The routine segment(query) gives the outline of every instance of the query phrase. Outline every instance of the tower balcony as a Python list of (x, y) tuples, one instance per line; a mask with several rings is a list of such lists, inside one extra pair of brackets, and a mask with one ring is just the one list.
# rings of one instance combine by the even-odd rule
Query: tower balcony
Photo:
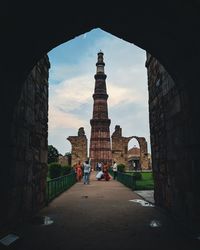
[(95, 80), (101, 79), (105, 80), (107, 77), (107, 75), (102, 72), (98, 72), (98, 73), (94, 75)]
[(93, 126), (97, 126), (101, 127), (104, 126), (108, 126), (109, 127), (111, 123), (111, 120), (109, 119), (92, 119), (91, 118), (90, 123), (93, 128)]
[(93, 94), (93, 98), (94, 100), (98, 99), (102, 99), (107, 100), (108, 98), (108, 94), (102, 93), (95, 93)]

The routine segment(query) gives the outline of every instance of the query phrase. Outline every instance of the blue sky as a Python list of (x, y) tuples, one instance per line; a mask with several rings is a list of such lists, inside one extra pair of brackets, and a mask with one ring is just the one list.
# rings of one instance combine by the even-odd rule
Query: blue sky
[[(90, 120), (92, 116), (94, 86), (95, 84), (94, 76), (96, 72), (97, 53), (102, 49), (104, 56), (107, 90), (109, 96), (108, 101), (108, 113), (111, 120), (110, 133), (113, 134), (115, 125), (120, 125), (122, 129), (122, 136), (144, 136), (148, 144), (148, 151), (150, 151), (148, 102), (147, 81), (147, 71), (145, 67), (146, 56), (146, 52), (138, 47), (114, 36), (100, 29), (94, 29), (87, 33), (81, 35), (55, 48), (48, 53), (51, 65), (49, 76), (49, 120), (48, 124), (49, 128), (48, 143), (56, 147), (61, 154), (71, 151), (71, 144), (66, 138), (77, 134), (79, 127), (84, 127), (89, 144), (90, 136)], [(138, 144), (136, 140), (132, 139), (129, 144), (129, 148)]]

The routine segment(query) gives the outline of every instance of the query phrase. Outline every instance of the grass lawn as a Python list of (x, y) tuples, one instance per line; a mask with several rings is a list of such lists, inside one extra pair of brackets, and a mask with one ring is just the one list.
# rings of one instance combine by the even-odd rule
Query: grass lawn
[(153, 179), (152, 174), (151, 172), (145, 172), (143, 173), (142, 174), (142, 178), (141, 180), (137, 180), (136, 183), (136, 190), (150, 190), (154, 189), (154, 183)]
[[(152, 172), (141, 172), (142, 176), (142, 179), (140, 180), (136, 180), (136, 190), (150, 190), (154, 189), (154, 183), (152, 175)], [(126, 174), (131, 174), (131, 175), (134, 173), (128, 173)]]

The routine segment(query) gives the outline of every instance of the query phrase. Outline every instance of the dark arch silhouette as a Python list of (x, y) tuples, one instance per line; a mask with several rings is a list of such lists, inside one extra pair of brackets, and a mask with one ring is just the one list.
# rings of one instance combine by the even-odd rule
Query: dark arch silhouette
[[(194, 193), (194, 202), (197, 211), (200, 206), (199, 197), (200, 192), (198, 187), (193, 183), (197, 183), (197, 179), (200, 174), (199, 167), (199, 147), (200, 135), (199, 131), (200, 123), (197, 119), (200, 115), (199, 104), (199, 66), (200, 50), (199, 46), (200, 42), (199, 30), (200, 24), (200, 6), (198, 1), (156, 1), (140, 0), (130, 4), (115, 1), (114, 3), (108, 6), (106, 1), (101, 1), (100, 5), (94, 4), (92, 5), (84, 1), (82, 3), (72, 2), (68, 5), (63, 3), (58, 3), (43, 2), (38, 5), (34, 2), (26, 4), (17, 2), (12, 4), (6, 3), (1, 8), (0, 20), (1, 28), (1, 58), (0, 62), (1, 70), (1, 129), (0, 133), (1, 143), (1, 172), (0, 189), (2, 193), (1, 199), (7, 201), (5, 208), (9, 206), (8, 198), (11, 192), (7, 187), (12, 186), (12, 179), (8, 178), (14, 164), (14, 160), (10, 155), (11, 147), (11, 123), (13, 115), (13, 111), (20, 94), (22, 86), (28, 74), (36, 63), (49, 51), (60, 44), (69, 40), (94, 28), (98, 27), (116, 36), (134, 44), (146, 50), (160, 61), (170, 74), (174, 80), (180, 93), (181, 102), (184, 102), (184, 110), (188, 117), (185, 121), (188, 125), (188, 130), (184, 132), (185, 137), (185, 141), (190, 142), (180, 149), (187, 153), (191, 168), (190, 191)], [(193, 206), (184, 213), (193, 218)]]

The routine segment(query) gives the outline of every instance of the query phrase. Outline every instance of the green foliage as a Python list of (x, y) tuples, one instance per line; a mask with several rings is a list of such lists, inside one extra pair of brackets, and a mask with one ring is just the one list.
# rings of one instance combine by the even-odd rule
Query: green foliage
[(71, 152), (67, 152), (63, 155), (66, 156), (71, 156)]
[(118, 164), (117, 166), (117, 170), (120, 172), (125, 172), (125, 165), (123, 164)]
[(65, 175), (69, 174), (72, 170), (72, 167), (68, 165), (64, 165), (62, 166), (61, 167), (61, 174), (62, 176)]
[(58, 150), (53, 146), (52, 145), (48, 145), (48, 163), (58, 162), (58, 158), (59, 154)]
[(53, 163), (48, 164), (49, 171), (48, 172), (48, 177), (49, 179), (53, 179), (58, 177), (66, 175), (70, 173), (71, 173), (72, 169), (72, 167), (68, 165), (63, 165), (63, 166), (60, 164), (56, 162), (51, 162)]
[(62, 167), (59, 163), (55, 162), (53, 162), (49, 164), (49, 177), (52, 179), (56, 178), (61, 176), (62, 171)]
[[(131, 172), (126, 172), (127, 175), (135, 175), (137, 173), (137, 176), (140, 173), (141, 175), (141, 179), (136, 179), (136, 186), (135, 190), (153, 190), (154, 188), (154, 182), (152, 172)], [(140, 177), (135, 177), (138, 178)]]
[(143, 172), (140, 174), (142, 174), (142, 178), (143, 179), (136, 181), (136, 190), (150, 190), (154, 189), (154, 182), (152, 174), (152, 172)]
[(142, 179), (142, 175), (141, 172), (134, 172), (133, 176), (134, 176), (136, 180), (141, 180)]

